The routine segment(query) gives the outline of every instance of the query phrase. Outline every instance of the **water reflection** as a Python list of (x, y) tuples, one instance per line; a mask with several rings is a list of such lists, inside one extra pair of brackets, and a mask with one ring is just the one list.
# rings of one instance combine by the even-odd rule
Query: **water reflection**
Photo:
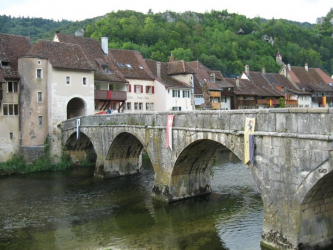
[(142, 174), (134, 176), (105, 180), (93, 178), (93, 169), (76, 169), (54, 173), (52, 172), (0, 178), (0, 249), (154, 249), (259, 249), (263, 211), (261, 199), (249, 172), (240, 162), (228, 159), (226, 163), (221, 163), (213, 169), (212, 189), (213, 193), (208, 197), (192, 199), (168, 205), (152, 202), (151, 196), (154, 174), (147, 164)]

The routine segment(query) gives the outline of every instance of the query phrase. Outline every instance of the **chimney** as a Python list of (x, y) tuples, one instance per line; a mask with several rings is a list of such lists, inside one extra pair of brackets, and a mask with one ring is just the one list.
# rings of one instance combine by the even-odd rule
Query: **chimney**
[(291, 66), (292, 65), (288, 64), (288, 70), (291, 71)]
[(238, 75), (236, 78), (236, 87), (240, 87), (240, 80)]
[(158, 78), (162, 77), (161, 76), (161, 62), (156, 62), (156, 68), (157, 72), (156, 73)]
[(246, 65), (245, 67), (245, 71), (246, 75), (249, 75), (249, 65)]
[(104, 54), (108, 55), (108, 37), (101, 37), (101, 43), (102, 49), (104, 53)]
[(265, 75), (266, 73), (266, 69), (264, 68), (262, 68), (262, 74)]
[(214, 83), (215, 83), (216, 79), (215, 81), (215, 73), (212, 73), (210, 76), (210, 81)]
[(284, 65), (284, 75), (287, 79), (288, 73), (287, 65)]
[(308, 65), (309, 64), (305, 63), (305, 70), (308, 71), (309, 70)]

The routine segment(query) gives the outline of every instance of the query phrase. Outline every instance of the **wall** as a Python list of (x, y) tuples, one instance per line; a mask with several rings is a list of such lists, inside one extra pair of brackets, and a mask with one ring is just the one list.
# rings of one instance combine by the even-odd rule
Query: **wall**
[[(154, 81), (152, 80), (146, 80), (130, 79), (126, 79), (128, 80), (130, 85), (131, 85), (131, 92), (127, 92), (127, 103), (131, 102), (131, 110), (126, 110), (126, 112), (140, 112), (147, 111), (146, 108), (146, 103), (154, 103), (155, 94), (146, 93), (146, 86), (154, 86)], [(143, 93), (135, 93), (135, 85), (139, 85), (143, 86)], [(135, 110), (134, 105), (134, 103), (142, 103), (142, 110)]]
[[(3, 115), (3, 104), (19, 104), (19, 98), (18, 93), (9, 93), (7, 90), (7, 83), (2, 83), (3, 97), (0, 107), (1, 108), (0, 113), (0, 122), (1, 126), (0, 133), (0, 162), (4, 162), (10, 159), (13, 155), (18, 153), (19, 147), (19, 115)], [(13, 137), (10, 137), (10, 133), (12, 133)], [(7, 79), (8, 82), (12, 80)], [(19, 87), (18, 91), (20, 91), (20, 85)], [(16, 79), (15, 82), (19, 82)]]

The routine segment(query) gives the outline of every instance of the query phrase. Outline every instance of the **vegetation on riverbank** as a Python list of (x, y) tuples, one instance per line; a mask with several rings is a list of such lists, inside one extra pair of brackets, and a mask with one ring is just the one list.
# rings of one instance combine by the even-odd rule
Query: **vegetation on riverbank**
[(40, 157), (35, 161), (31, 164), (27, 164), (24, 160), (22, 156), (14, 155), (11, 159), (6, 162), (0, 163), (0, 176), (4, 175), (8, 175), (20, 173), (26, 173), (46, 171), (53, 171), (64, 170), (69, 168), (73, 166), (73, 164), (68, 155), (64, 154), (63, 154), (59, 162), (55, 164), (52, 164), (49, 155), (44, 156)]

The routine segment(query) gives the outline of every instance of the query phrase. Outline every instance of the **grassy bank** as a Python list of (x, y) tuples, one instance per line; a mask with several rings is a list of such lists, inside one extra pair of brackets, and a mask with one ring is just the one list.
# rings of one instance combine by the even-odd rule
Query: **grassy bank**
[(32, 164), (28, 164), (24, 161), (23, 157), (15, 155), (9, 160), (6, 162), (0, 163), (0, 176), (5, 175), (9, 175), (17, 173), (27, 173), (44, 171), (48, 171), (63, 170), (67, 169), (71, 167), (73, 163), (67, 155), (63, 154), (61, 157), (60, 162), (52, 165), (50, 159), (48, 155), (39, 158), (34, 162)]

